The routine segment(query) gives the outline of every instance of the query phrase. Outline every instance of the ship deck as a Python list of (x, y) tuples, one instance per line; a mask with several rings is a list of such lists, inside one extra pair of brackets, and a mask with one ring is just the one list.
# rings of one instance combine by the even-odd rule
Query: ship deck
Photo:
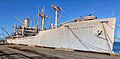
[(31, 46), (16, 45), (0, 45), (0, 59), (119, 59), (120, 57), (118, 56), (113, 56), (101, 54), (91, 53), (83, 52), (69, 51), (65, 51), (57, 49), (52, 49), (39, 47)]

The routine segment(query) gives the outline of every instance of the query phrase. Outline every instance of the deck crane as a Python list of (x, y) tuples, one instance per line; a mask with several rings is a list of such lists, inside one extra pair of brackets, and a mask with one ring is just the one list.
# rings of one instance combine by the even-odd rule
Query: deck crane
[(44, 28), (45, 18), (46, 18), (44, 10), (45, 10), (45, 5), (42, 9), (42, 13), (40, 15), (42, 19), (42, 30), (46, 29)]
[(55, 28), (57, 28), (58, 24), (58, 11), (63, 10), (61, 8), (53, 5), (50, 6), (55, 10)]

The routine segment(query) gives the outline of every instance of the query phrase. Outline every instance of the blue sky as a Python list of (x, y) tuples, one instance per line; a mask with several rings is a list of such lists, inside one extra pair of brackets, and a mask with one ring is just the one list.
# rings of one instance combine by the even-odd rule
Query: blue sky
[[(120, 0), (0, 0), (0, 28), (1, 26), (6, 27), (6, 31), (7, 29), (10, 34), (11, 34), (12, 30), (12, 26), (16, 23), (18, 24), (16, 25), (20, 25), (19, 21), (14, 17), (17, 16), (23, 20), (23, 19), (27, 17), (30, 18), (31, 14), (34, 20), (35, 18), (37, 21), (37, 10), (39, 6), (41, 10), (44, 5), (46, 7), (45, 14), (51, 18), (47, 19), (46, 20), (46, 25), (44, 26), (49, 27), (50, 22), (53, 22), (54, 24), (54, 11), (51, 7), (51, 5), (53, 5), (60, 6), (64, 11), (64, 13), (62, 17), (60, 18), (59, 23), (59, 24), (66, 21), (70, 20), (77, 17), (84, 16), (85, 16), (95, 11), (97, 12), (93, 14), (95, 15), (99, 18), (104, 18), (113, 17), (112, 14), (113, 11), (115, 14), (116, 19), (117, 17), (117, 25), (116, 25), (117, 27), (115, 35), (115, 39), (117, 39), (114, 41), (120, 41), (120, 39), (117, 38), (120, 38), (120, 28), (118, 28), (118, 26), (120, 23)], [(1, 31), (0, 29), (0, 33), (3, 33), (2, 29)], [(34, 25), (34, 23), (31, 24)]]

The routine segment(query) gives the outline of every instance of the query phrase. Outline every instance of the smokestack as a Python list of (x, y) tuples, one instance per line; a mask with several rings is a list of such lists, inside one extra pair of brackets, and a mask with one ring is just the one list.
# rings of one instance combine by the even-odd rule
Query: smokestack
[(24, 21), (24, 27), (27, 29), (29, 26), (29, 19), (27, 17)]

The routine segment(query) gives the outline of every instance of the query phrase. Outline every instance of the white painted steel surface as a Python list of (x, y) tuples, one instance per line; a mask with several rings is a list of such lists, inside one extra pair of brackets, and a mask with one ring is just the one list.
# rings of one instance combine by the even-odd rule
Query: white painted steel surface
[[(21, 44), (35, 45), (42, 46), (52, 47), (61, 48), (65, 48), (74, 49), (88, 51), (102, 52), (105, 53), (111, 53), (112, 48), (113, 50), (114, 35), (115, 25), (116, 19), (114, 18), (106, 18), (104, 19), (98, 19), (94, 20), (86, 21), (73, 22), (64, 24), (64, 25), (57, 29), (53, 29), (49, 30), (41, 31), (36, 36), (32, 37), (28, 37), (15, 39), (10, 39), (6, 41), (10, 42), (8, 43)], [(103, 26), (101, 22), (105, 21), (104, 22), (108, 21), (108, 23), (103, 23)], [(99, 34), (101, 35), (96, 35)]]

